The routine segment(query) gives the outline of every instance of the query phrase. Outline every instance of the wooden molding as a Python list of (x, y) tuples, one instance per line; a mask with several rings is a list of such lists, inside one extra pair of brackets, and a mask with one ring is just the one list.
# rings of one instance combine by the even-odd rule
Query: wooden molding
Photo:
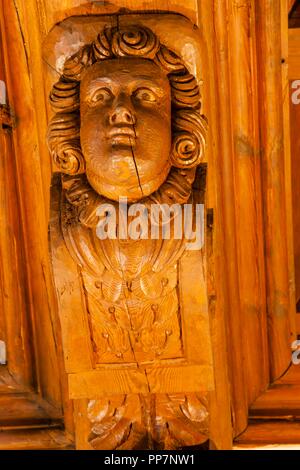
[(234, 441), (234, 449), (239, 450), (247, 449), (256, 450), (262, 449), (271, 450), (287, 450), (288, 446), (292, 450), (299, 450), (300, 446), (300, 422), (284, 422), (281, 420), (273, 420), (260, 421), (260, 422), (250, 420), (248, 429)]
[(28, 428), (12, 430), (1, 430), (0, 435), (0, 450), (14, 450), (12, 451), (21, 450), (70, 450), (74, 449), (74, 444), (71, 438), (67, 436), (65, 432), (58, 428), (52, 428), (47, 427), (39, 429), (28, 429)]
[(288, 0), (288, 12), (290, 13), (292, 10), (297, 0)]
[(294, 29), (289, 29), (289, 41), (288, 64), (288, 72), (290, 80), (300, 80), (300, 29), (296, 28), (292, 28)]

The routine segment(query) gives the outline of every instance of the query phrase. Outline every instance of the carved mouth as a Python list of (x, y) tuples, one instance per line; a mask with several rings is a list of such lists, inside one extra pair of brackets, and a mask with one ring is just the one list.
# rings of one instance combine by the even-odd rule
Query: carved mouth
[(108, 137), (111, 141), (112, 146), (131, 147), (135, 147), (136, 135), (132, 127), (115, 127), (108, 133)]

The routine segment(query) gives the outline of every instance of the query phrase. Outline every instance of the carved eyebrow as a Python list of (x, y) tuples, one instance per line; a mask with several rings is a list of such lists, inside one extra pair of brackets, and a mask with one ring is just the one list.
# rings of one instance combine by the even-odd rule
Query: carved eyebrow
[(101, 87), (102, 86), (107, 86), (107, 84), (109, 84), (113, 83), (113, 79), (112, 81), (109, 77), (98, 77), (94, 79), (85, 87), (88, 92), (91, 90), (93, 90), (95, 86)]
[(134, 85), (133, 90), (137, 90), (139, 88), (147, 88), (156, 92), (159, 96), (163, 96), (164, 94), (164, 89), (158, 81), (150, 81), (148, 77), (146, 78), (148, 79), (144, 79), (136, 80), (136, 81)]
[[(141, 76), (135, 77), (133, 74), (134, 82), (132, 85), (132, 91), (142, 87), (147, 88), (154, 91), (159, 96), (163, 96), (164, 94), (163, 82), (160, 78), (154, 77), (150, 79), (149, 76)], [(99, 88), (108, 86), (108, 85), (115, 85), (116, 90), (119, 86), (115, 83), (115, 79), (108, 76), (106, 77), (97, 77), (90, 82), (85, 88), (85, 89), (88, 94), (94, 91), (95, 87)], [(113, 90), (114, 86), (112, 86)]]

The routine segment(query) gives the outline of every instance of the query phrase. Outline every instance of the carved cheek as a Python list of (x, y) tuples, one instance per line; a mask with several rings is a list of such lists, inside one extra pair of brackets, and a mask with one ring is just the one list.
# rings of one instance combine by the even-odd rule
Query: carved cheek
[(99, 138), (104, 139), (105, 135), (105, 129), (107, 125), (105, 116), (106, 112), (103, 110), (94, 110), (85, 114), (81, 119), (81, 137), (83, 142), (91, 141), (88, 143), (96, 145)]

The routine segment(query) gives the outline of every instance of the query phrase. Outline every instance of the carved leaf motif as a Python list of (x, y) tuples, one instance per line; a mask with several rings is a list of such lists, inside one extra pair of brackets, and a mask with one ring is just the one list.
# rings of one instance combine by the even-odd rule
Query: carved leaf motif
[[(110, 399), (94, 400), (89, 402), (87, 413), (91, 424), (91, 432), (88, 440), (94, 449), (103, 449), (107, 450), (145, 448), (175, 450), (187, 446), (199, 445), (208, 440), (208, 404), (206, 395), (192, 394), (177, 394), (173, 395), (157, 394), (148, 396), (140, 395), (117, 396)], [(154, 421), (145, 419), (154, 408), (157, 412)]]
[(132, 395), (130, 396), (119, 396), (112, 399), (94, 400), (89, 402), (87, 413), (92, 426), (90, 435), (88, 439), (91, 445), (95, 450), (122, 449), (128, 448), (131, 449), (139, 448), (141, 443), (145, 437), (146, 432), (140, 422), (140, 413), (138, 396)]
[(207, 441), (208, 437), (209, 424), (208, 419), (209, 419), (207, 399), (205, 395), (192, 394), (182, 395), (184, 394), (165, 395), (157, 394), (156, 419), (156, 425), (154, 429), (155, 434), (154, 438), (157, 443), (159, 448), (164, 449), (177, 449), (186, 446), (195, 446)]

